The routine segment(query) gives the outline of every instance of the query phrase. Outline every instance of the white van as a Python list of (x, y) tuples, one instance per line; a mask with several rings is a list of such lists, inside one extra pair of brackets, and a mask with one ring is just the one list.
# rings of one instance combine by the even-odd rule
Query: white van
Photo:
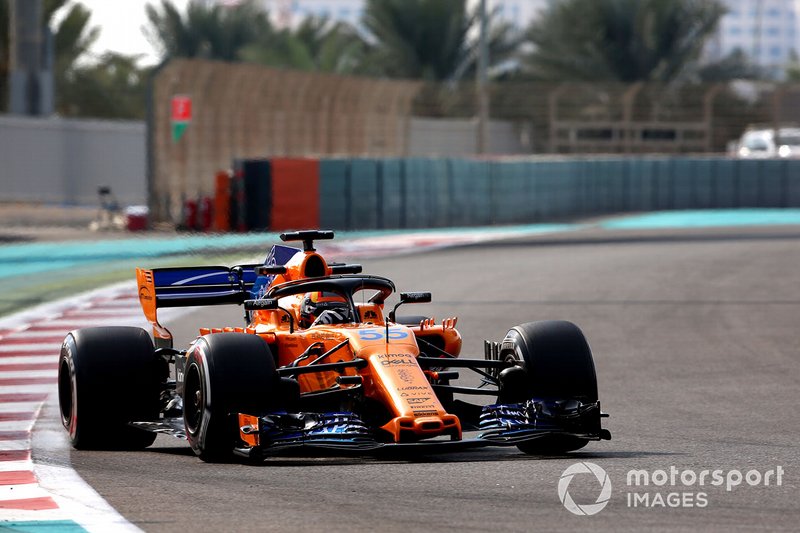
[(744, 133), (739, 141), (738, 156), (742, 158), (781, 158), (800, 157), (800, 128), (779, 128), (777, 140), (775, 136), (776, 129), (767, 129), (749, 130)]

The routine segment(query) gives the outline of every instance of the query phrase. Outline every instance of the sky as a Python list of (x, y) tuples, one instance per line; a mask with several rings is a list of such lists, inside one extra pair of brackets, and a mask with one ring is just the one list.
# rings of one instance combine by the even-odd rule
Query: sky
[[(100, 36), (90, 52), (98, 57), (107, 51), (112, 51), (127, 54), (142, 54), (146, 56), (140, 61), (139, 65), (149, 65), (157, 63), (158, 59), (156, 51), (146, 38), (142, 30), (147, 21), (144, 7), (149, 3), (160, 6), (160, 0), (79, 0), (79, 2), (88, 8), (92, 14), (89, 25), (100, 27)], [(189, 0), (172, 0), (179, 10), (183, 11)]]

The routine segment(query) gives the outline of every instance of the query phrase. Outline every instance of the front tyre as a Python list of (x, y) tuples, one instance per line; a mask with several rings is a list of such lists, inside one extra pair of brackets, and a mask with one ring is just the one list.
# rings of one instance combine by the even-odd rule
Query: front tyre
[(158, 362), (150, 336), (141, 328), (115, 326), (79, 329), (69, 333), (63, 342), (59, 358), (58, 389), (61, 422), (68, 431), (71, 444), (77, 449), (142, 449), (154, 443), (156, 434), (130, 426), (129, 422), (154, 420), (158, 418), (161, 381)]
[[(596, 373), (591, 351), (583, 334), (576, 324), (565, 321), (543, 321), (519, 325), (510, 330), (502, 342), (501, 356), (518, 360), (524, 364), (524, 380), (515, 375), (512, 394), (519, 397), (555, 400), (575, 399), (585, 403), (598, 402)], [(518, 449), (529, 454), (556, 454), (580, 449), (587, 444), (588, 440), (568, 435), (549, 435), (534, 440), (519, 444)]]
[(279, 380), (271, 350), (263, 339), (255, 335), (238, 333), (219, 333), (204, 336), (198, 339), (188, 353), (185, 368), (183, 405), (187, 439), (196, 455), (206, 462), (222, 462), (230, 459), (239, 437), (235, 413), (260, 415), (275, 403)]

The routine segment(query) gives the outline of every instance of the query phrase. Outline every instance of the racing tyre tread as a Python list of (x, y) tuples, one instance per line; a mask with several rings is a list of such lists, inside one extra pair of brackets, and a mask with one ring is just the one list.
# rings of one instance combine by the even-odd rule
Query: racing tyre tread
[(256, 335), (237, 333), (218, 333), (200, 337), (187, 354), (184, 383), (184, 416), (187, 438), (195, 454), (207, 462), (229, 462), (233, 457), (232, 452), (238, 441), (237, 421), (231, 414), (237, 412), (260, 415), (277, 402), (276, 393), (279, 389), (279, 380), (271, 350), (265, 341)]
[(150, 336), (142, 328), (116, 326), (80, 329), (70, 332), (63, 342), (59, 358), (58, 385), (59, 403), (62, 423), (68, 432), (72, 446), (77, 449), (145, 449), (155, 441), (157, 434), (130, 426), (128, 422), (158, 419), (161, 382), (158, 362)]
[[(526, 396), (530, 398), (557, 399), (576, 399), (588, 402), (596, 402), (598, 398), (596, 372), (590, 348), (581, 330), (573, 323), (566, 321), (542, 321), (517, 325), (509, 331), (503, 342), (503, 350), (506, 356), (521, 360), (524, 364), (527, 376), (527, 387)], [(551, 435), (519, 444), (517, 448), (528, 454), (558, 454), (579, 449), (587, 444), (588, 440), (568, 435)], [(513, 344), (513, 352), (508, 351), (508, 343)]]

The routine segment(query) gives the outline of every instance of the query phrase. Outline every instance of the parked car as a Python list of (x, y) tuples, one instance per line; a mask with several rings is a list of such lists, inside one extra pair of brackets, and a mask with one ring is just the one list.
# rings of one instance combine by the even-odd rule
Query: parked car
[(742, 158), (751, 158), (755, 159), (800, 157), (800, 128), (783, 127), (777, 129), (754, 129), (746, 131), (742, 136), (739, 142), (738, 156)]

